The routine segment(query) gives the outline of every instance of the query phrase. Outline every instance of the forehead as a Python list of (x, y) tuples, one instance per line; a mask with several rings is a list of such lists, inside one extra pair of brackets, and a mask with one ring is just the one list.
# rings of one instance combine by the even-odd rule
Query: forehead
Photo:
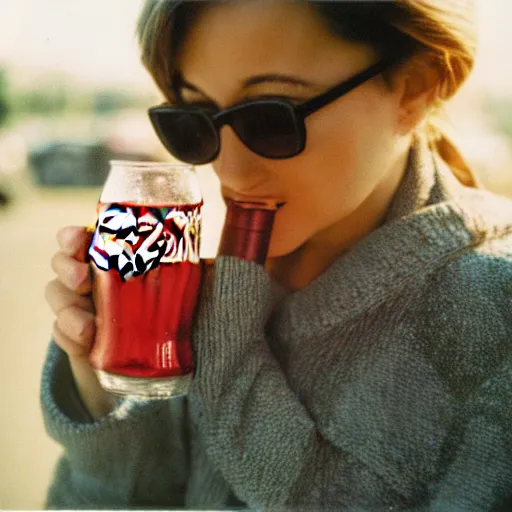
[(214, 5), (204, 9), (192, 25), (182, 44), (177, 64), (180, 71), (187, 80), (198, 85), (202, 82), (231, 83), (238, 78), (242, 79), (259, 74), (286, 72), (298, 74), (305, 78), (325, 75), (330, 70), (333, 78), (343, 76), (344, 70), (351, 71), (367, 58), (360, 45), (346, 41), (329, 31), (323, 20), (309, 3), (271, 0), (245, 0)]

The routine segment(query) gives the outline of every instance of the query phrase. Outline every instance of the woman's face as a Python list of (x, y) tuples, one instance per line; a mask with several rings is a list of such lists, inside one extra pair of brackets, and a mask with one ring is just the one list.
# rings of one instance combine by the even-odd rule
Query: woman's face
[[(220, 180), (223, 196), (273, 197), (287, 202), (277, 213), (269, 249), (269, 258), (290, 254), (309, 240), (324, 240), (325, 234), (351, 216), (388, 176), (400, 158), (398, 152), (399, 140), (403, 138), (397, 131), (398, 93), (388, 90), (380, 76), (366, 83), (306, 118), (307, 143), (304, 152), (292, 158), (281, 160), (266, 159), (253, 153), (239, 140), (230, 127), (226, 126), (221, 129), (221, 152), (212, 165)], [(243, 2), (232, 2), (210, 7), (201, 14), (188, 33), (179, 56), (179, 69), (185, 84), (180, 92), (185, 103), (211, 101), (224, 109), (248, 98), (281, 96), (300, 103), (359, 72), (377, 61), (377, 57), (370, 48), (344, 41), (332, 34), (308, 4), (262, 0), (251, 0)]]

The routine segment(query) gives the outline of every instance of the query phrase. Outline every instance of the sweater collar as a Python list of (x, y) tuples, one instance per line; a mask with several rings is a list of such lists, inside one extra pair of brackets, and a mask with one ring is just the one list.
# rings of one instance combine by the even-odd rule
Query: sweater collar
[(303, 339), (350, 318), (393, 293), (438, 264), (449, 255), (468, 247), (477, 245), (487, 239), (512, 231), (512, 200), (484, 190), (466, 187), (460, 183), (442, 159), (431, 151), (424, 137), (416, 137), (410, 151), (407, 169), (396, 192), (383, 224), (334, 261), (324, 272), (305, 288), (282, 296), (275, 311), (278, 335), (295, 339)]

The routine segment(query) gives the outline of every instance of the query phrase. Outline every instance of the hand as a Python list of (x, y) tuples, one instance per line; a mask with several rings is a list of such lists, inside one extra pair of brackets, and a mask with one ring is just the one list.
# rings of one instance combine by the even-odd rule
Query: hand
[(89, 263), (86, 262), (87, 251), (92, 239), (92, 234), (84, 227), (69, 226), (62, 229), (56, 234), (60, 249), (52, 258), (51, 265), (58, 278), (49, 282), (45, 291), (45, 297), (56, 316), (53, 328), (53, 335), (56, 343), (69, 357), (70, 365), (80, 398), (94, 419), (99, 419), (115, 408), (116, 398), (102, 388), (88, 359), (95, 338), (95, 314), (92, 296), (92, 276)]
[(93, 235), (84, 227), (69, 226), (61, 229), (56, 236), (60, 250), (52, 257), (51, 266), (58, 277), (47, 284), (45, 292), (46, 299), (56, 316), (53, 328), (53, 334), (56, 344), (66, 352), (71, 360), (87, 360), (90, 351), (94, 340), (95, 328), (95, 322), (94, 307), (92, 297), (92, 280), (89, 264), (85, 262), (87, 251)]

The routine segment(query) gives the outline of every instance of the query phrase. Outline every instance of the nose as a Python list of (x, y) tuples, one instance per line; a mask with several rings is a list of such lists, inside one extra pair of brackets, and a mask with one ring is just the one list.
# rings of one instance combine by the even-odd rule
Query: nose
[(232, 127), (223, 127), (221, 130), (221, 146), (219, 155), (216, 160), (211, 164), (213, 168), (223, 186), (239, 193), (249, 193), (251, 189), (260, 184), (266, 177), (266, 170), (259, 156), (255, 154), (243, 144), (231, 128)]

